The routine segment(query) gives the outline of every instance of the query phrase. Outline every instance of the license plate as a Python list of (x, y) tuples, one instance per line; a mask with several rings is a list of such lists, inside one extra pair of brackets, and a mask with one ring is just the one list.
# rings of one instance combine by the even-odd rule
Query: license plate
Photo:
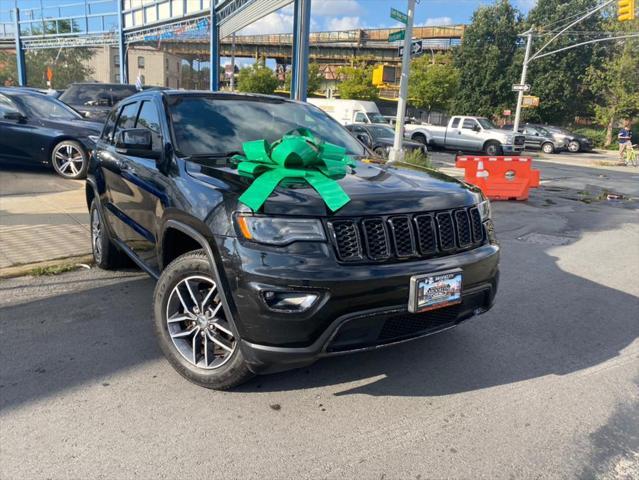
[(409, 311), (413, 313), (423, 312), (461, 303), (462, 297), (462, 272), (458, 270), (447, 272), (438, 272), (431, 274), (421, 275), (412, 277), (410, 283)]

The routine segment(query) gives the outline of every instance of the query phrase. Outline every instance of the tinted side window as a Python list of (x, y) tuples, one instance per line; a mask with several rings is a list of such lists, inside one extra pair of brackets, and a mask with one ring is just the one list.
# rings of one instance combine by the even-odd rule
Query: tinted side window
[(358, 122), (367, 122), (367, 120), (363, 112), (358, 112), (355, 117), (355, 121)]
[(136, 102), (124, 106), (121, 110), (120, 116), (119, 116), (116, 127), (114, 137), (115, 138), (120, 130), (134, 128), (137, 116), (138, 108), (139, 104)]
[(136, 125), (136, 128), (146, 128), (152, 132), (152, 138), (153, 142), (152, 146), (154, 150), (158, 150), (161, 148), (160, 133), (160, 122), (158, 112), (156, 106), (150, 101), (143, 101), (141, 106)]
[(0, 94), (0, 117), (4, 116), (5, 113), (12, 112), (17, 112), (18, 110), (14, 103), (8, 98), (5, 96)]
[(458, 128), (460, 120), (460, 118), (459, 117), (455, 117), (452, 122), (451, 127), (452, 128)]
[(471, 119), (465, 119), (462, 127), (464, 129), (470, 129), (472, 130), (477, 124), (475, 120)]
[(108, 143), (113, 143), (113, 137), (115, 122), (116, 117), (117, 119), (117, 114), (119, 110), (114, 110), (110, 114), (105, 124), (101, 137), (102, 140)]

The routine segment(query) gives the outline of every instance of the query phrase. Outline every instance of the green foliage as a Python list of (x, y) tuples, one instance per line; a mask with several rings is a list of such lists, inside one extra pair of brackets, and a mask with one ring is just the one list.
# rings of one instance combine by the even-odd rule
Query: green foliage
[(376, 100), (379, 96), (377, 88), (372, 83), (372, 67), (367, 67), (362, 65), (355, 67), (342, 67), (337, 71), (342, 80), (338, 87), (339, 89), (340, 98), (345, 99), (370, 100)]
[(238, 76), (238, 90), (244, 92), (267, 94), (273, 94), (278, 86), (279, 82), (274, 71), (260, 63), (256, 63), (252, 65), (241, 69)]
[[(320, 89), (323, 78), (322, 74), (320, 71), (320, 65), (316, 63), (310, 63), (308, 69), (308, 81), (307, 94), (314, 93)], [(290, 92), (292, 80), (292, 74), (291, 70), (286, 72), (284, 88)]]
[(446, 110), (450, 107), (453, 99), (459, 87), (460, 72), (451, 62), (449, 56), (439, 55), (432, 64), (430, 56), (422, 56), (412, 61), (409, 77), (409, 96), (413, 105), (418, 108)]
[(606, 137), (606, 132), (604, 128), (598, 127), (583, 127), (572, 130), (574, 134), (582, 135), (590, 139), (593, 143), (594, 148), (604, 148)]
[(491, 116), (513, 106), (515, 100), (510, 86), (517, 81), (517, 72), (521, 67), (521, 62), (516, 62), (518, 33), (522, 31), (520, 13), (506, 0), (498, 0), (492, 5), (479, 7), (473, 14), (472, 22), (465, 31), (461, 47), (455, 53), (455, 66), (460, 70), (460, 85), (455, 104), (455, 112), (471, 115)]
[[(54, 74), (52, 82), (53, 88), (65, 89), (70, 83), (85, 81), (93, 72), (86, 62), (94, 55), (89, 48), (70, 48), (68, 49), (50, 49), (31, 51), (26, 52), (25, 57), (27, 80), (29, 86), (41, 88), (46, 88), (46, 75), (47, 67), (51, 67)], [(17, 86), (17, 77), (16, 56), (13, 51), (2, 51), (0, 55), (0, 85), (4, 85), (6, 80), (11, 79)], [(59, 33), (71, 32), (71, 22), (62, 21), (58, 23)], [(54, 33), (55, 25), (51, 23), (46, 23), (46, 33)], [(33, 34), (40, 34), (39, 30), (34, 27)], [(73, 30), (78, 31), (77, 25)]]
[[(604, 50), (614, 46), (614, 42), (607, 45), (601, 44), (587, 45), (531, 61), (529, 72), (529, 81), (532, 94), (540, 97), (540, 105), (538, 109), (527, 110), (527, 119), (558, 124), (571, 122), (575, 116), (589, 116), (592, 112), (593, 96), (583, 84), (584, 77), (589, 66), (599, 68), (606, 55)], [(537, 5), (530, 12), (527, 19), (527, 27), (539, 30), (547, 26), (540, 33), (547, 33), (567, 24), (566, 18), (592, 9), (600, 2), (596, 0), (538, 0)], [(574, 27), (571, 31), (605, 31), (602, 14), (595, 14)], [(561, 36), (547, 47), (545, 51), (552, 51), (592, 38), (567, 34)], [(547, 34), (533, 43), (533, 52), (539, 49), (550, 38)]]
[(404, 154), (403, 162), (411, 165), (415, 165), (423, 168), (432, 169), (436, 169), (433, 165), (429, 157), (420, 150), (407, 150)]

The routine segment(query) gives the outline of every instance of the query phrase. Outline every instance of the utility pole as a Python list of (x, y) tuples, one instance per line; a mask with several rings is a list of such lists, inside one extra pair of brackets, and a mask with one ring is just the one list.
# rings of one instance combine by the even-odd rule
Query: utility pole
[[(521, 76), (520, 85), (525, 85), (526, 81), (529, 60), (532, 43), (532, 29), (521, 36), (527, 36), (527, 41)], [(524, 92), (523, 90), (519, 90), (515, 116), (513, 130), (514, 133), (517, 133), (519, 128)]]
[(404, 133), (404, 125), (407, 101), (408, 93), (408, 80), (412, 47), (412, 35), (414, 20), (414, 13), (416, 0), (408, 0), (407, 19), (404, 41), (401, 78), (400, 83), (400, 94), (398, 103), (395, 132), (394, 143), (393, 147), (389, 153), (389, 163), (403, 160), (403, 152), (402, 148)]

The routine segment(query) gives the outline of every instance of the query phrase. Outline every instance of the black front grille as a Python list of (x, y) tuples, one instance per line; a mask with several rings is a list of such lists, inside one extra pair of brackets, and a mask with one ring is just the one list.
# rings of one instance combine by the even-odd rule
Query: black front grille
[(385, 321), (378, 337), (378, 341), (397, 340), (434, 330), (453, 324), (459, 314), (460, 309), (459, 306), (454, 306), (428, 312), (415, 314), (404, 314), (391, 316)]
[(514, 141), (514, 145), (521, 146), (525, 144), (525, 137), (523, 136), (515, 136)]
[(433, 213), (352, 219), (344, 219), (329, 221), (329, 227), (333, 234), (334, 243), (339, 259), (346, 262), (379, 261), (399, 261), (418, 257), (425, 258), (455, 253), (477, 247), (483, 243), (486, 237), (478, 209), (473, 207)]

